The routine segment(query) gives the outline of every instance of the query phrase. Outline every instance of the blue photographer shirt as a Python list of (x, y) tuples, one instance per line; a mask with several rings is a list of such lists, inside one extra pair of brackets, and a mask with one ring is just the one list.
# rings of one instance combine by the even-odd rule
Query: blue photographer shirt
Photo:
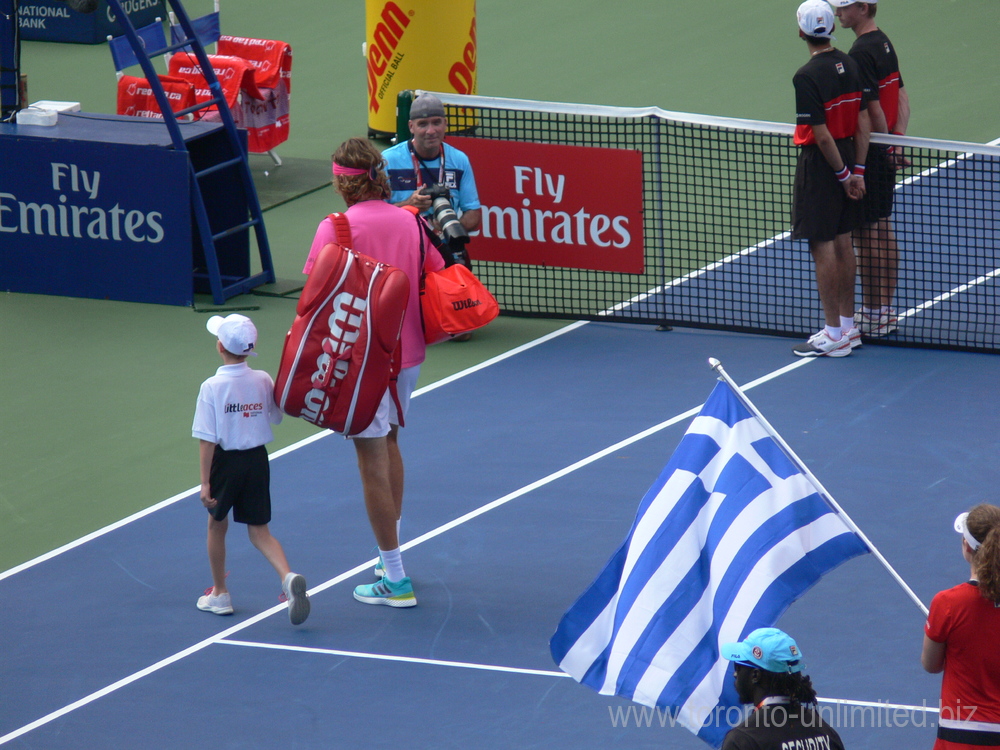
[[(414, 169), (414, 160), (409, 140), (386, 149), (382, 154), (387, 163), (387, 171), (392, 192), (389, 202), (396, 204), (406, 200), (415, 192), (420, 184), (428, 186), (441, 182), (449, 188), (453, 207), (460, 216), (465, 211), (481, 208), (474, 177), (469, 158), (461, 151), (444, 142), (444, 167), (442, 171), (440, 157), (430, 160), (417, 161), (421, 171), (419, 178)], [(424, 215), (431, 215), (429, 209)]]

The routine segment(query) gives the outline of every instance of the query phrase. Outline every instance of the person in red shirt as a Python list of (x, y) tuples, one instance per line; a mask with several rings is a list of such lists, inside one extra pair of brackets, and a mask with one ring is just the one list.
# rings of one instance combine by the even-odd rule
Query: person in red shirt
[(1000, 586), (1000, 506), (980, 504), (955, 518), (955, 528), (962, 536), (961, 546), (963, 558), (970, 564), (970, 580), (936, 595), (932, 601), (925, 629), (921, 659), (922, 668), (931, 673), (943, 673), (938, 731), (934, 750), (971, 750), (985, 746), (1000, 746)]
[[(898, 275), (898, 248), (891, 220), (896, 170), (908, 164), (898, 147), (874, 146), (869, 149), (866, 164), (866, 194), (863, 200), (864, 222), (854, 233), (863, 303), (854, 316), (855, 323), (863, 336), (881, 337), (897, 329), (898, 317), (892, 306)], [(877, 1), (831, 0), (842, 27), (853, 30), (857, 38), (849, 53), (859, 66), (873, 132), (903, 135), (907, 128), (910, 112), (908, 93), (904, 86), (894, 45), (876, 23)]]
[(802, 357), (845, 357), (862, 341), (853, 321), (856, 262), (851, 234), (862, 222), (860, 199), (864, 196), (864, 162), (868, 147), (870, 127), (857, 64), (845, 53), (831, 46), (832, 33), (835, 23), (832, 8), (823, 0), (806, 0), (798, 9), (799, 36), (808, 44), (811, 59), (797, 71), (793, 79), (796, 103), (796, 125), (794, 141), (800, 148), (795, 177), (792, 213), (792, 238), (807, 240), (815, 264), (817, 285), (824, 312), (825, 327), (802, 344), (793, 347), (793, 354)]

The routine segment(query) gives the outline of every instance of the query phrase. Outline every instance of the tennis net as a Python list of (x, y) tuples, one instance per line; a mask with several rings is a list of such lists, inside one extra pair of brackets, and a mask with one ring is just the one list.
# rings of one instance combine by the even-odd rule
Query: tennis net
[[(475, 261), (475, 272), (495, 294), (505, 315), (647, 323), (805, 337), (821, 327), (823, 318), (807, 244), (790, 238), (791, 193), (798, 148), (792, 143), (792, 125), (669, 112), (654, 108), (628, 108), (529, 101), (437, 93), (447, 106), (451, 132), (500, 141), (624, 149), (642, 152), (644, 262), (640, 274), (518, 262)], [(899, 250), (898, 279), (892, 303), (898, 317), (898, 328), (879, 343), (1000, 353), (997, 292), (1000, 278), (1000, 148), (996, 146), (874, 134), (873, 143), (895, 146), (911, 164), (896, 172), (892, 222)], [(594, 191), (617, 191), (616, 174), (593, 174)], [(485, 219), (490, 219), (489, 185), (479, 184)], [(477, 238), (468, 246), (475, 259)]]

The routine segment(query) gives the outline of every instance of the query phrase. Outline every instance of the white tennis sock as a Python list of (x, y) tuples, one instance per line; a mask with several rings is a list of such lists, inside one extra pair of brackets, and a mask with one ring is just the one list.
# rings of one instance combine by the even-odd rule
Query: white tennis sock
[(853, 318), (850, 318), (841, 316), (841, 327), (842, 331), (849, 331), (854, 325)]
[(830, 339), (835, 341), (839, 340), (842, 336), (842, 330), (838, 327), (833, 327), (828, 325), (825, 326), (825, 330)]
[(389, 551), (379, 549), (383, 564), (386, 577), (392, 582), (397, 582), (401, 580), (405, 577), (405, 573), (402, 562), (400, 549), (398, 547)]

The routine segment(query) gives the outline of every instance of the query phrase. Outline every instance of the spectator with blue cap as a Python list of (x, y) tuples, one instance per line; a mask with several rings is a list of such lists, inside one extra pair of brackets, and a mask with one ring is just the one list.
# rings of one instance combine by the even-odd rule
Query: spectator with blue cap
[(740, 702), (753, 705), (754, 709), (743, 721), (727, 733), (721, 750), (779, 750), (792, 747), (811, 747), (843, 750), (843, 743), (835, 730), (824, 722), (815, 708), (816, 694), (809, 677), (803, 674), (802, 654), (796, 642), (787, 634), (776, 628), (763, 628), (752, 631), (742, 642), (724, 644), (721, 649), (722, 657), (734, 662), (735, 685)]

